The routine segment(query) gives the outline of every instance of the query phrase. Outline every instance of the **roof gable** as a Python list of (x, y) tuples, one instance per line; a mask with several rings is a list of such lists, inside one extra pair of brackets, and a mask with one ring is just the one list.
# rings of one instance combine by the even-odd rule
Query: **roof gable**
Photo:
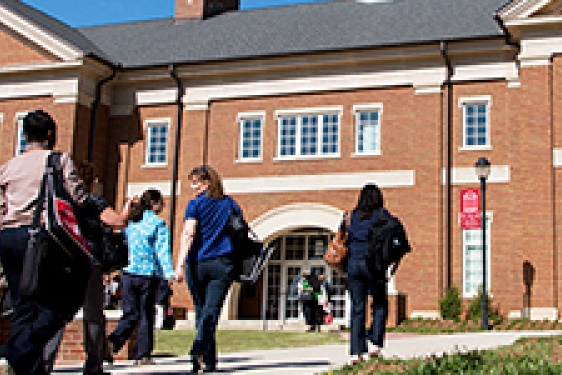
[(511, 22), (511, 21), (528, 19), (534, 17), (555, 17), (562, 16), (562, 0), (513, 0), (501, 9), (497, 14), (506, 22)]
[(94, 54), (101, 58), (105, 58), (105, 54), (77, 30), (17, 0), (0, 0), (0, 23), (13, 32), (20, 35), (24, 38), (63, 61), (70, 61), (78, 59), (89, 54)]

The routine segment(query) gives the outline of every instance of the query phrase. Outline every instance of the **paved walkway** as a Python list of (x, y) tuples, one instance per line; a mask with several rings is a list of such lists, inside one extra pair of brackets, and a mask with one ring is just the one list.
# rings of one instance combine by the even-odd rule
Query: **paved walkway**
[[(348, 344), (337, 344), (310, 347), (259, 351), (246, 351), (219, 355), (219, 364), (220, 370), (215, 373), (258, 375), (272, 374), (287, 375), (309, 375), (325, 372), (333, 368), (338, 368), (345, 364), (348, 358)], [(481, 349), (488, 349), (511, 344), (521, 337), (534, 337), (539, 336), (562, 335), (562, 331), (507, 331), (499, 332), (468, 333), (445, 335), (429, 335), (389, 334), (383, 354), (387, 358), (397, 357), (404, 359), (462, 351)], [(132, 366), (132, 361), (117, 362), (112, 366), (106, 366), (106, 370), (114, 374), (151, 374), (158, 375), (167, 374), (171, 375), (188, 374), (191, 368), (189, 357), (156, 358), (156, 365), (139, 367)], [(64, 364), (57, 366), (55, 374), (81, 374), (80, 364)]]

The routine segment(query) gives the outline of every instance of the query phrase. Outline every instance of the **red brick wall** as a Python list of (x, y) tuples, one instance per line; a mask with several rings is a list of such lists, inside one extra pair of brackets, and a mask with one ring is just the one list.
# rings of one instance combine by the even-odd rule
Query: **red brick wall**
[(49, 54), (18, 34), (3, 26), (0, 30), (0, 46), (2, 46), (2, 53), (0, 53), (0, 66), (16, 65), (25, 62), (26, 64), (37, 63), (43, 63), (55, 60), (53, 56)]

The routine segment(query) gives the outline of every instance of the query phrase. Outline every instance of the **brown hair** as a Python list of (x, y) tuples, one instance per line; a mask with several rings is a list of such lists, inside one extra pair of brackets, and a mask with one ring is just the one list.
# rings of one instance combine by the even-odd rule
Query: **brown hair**
[(77, 173), (79, 177), (83, 182), (86, 188), (90, 191), (93, 187), (93, 184), (95, 180), (94, 169), (93, 164), (85, 160), (84, 160), (77, 163)]
[(132, 221), (137, 222), (141, 220), (143, 216), (144, 211), (151, 210), (153, 205), (163, 200), (163, 197), (160, 191), (155, 189), (148, 189), (143, 193), (138, 202), (130, 202), (132, 203), (129, 210), (129, 219)]
[(224, 191), (221, 179), (217, 172), (211, 167), (206, 165), (202, 165), (195, 168), (189, 173), (188, 178), (197, 177), (200, 181), (209, 181), (209, 187), (207, 191), (207, 195), (209, 198), (220, 199), (224, 198)]

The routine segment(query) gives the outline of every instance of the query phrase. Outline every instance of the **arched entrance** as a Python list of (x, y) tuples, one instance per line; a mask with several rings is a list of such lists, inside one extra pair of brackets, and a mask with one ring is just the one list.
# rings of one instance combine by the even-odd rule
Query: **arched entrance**
[(296, 282), (302, 270), (309, 269), (313, 272), (325, 274), (331, 286), (335, 320), (346, 320), (347, 299), (342, 277), (328, 268), (323, 260), (323, 254), (342, 217), (342, 211), (328, 205), (309, 203), (301, 203), (281, 207), (271, 211), (254, 220), (251, 224), (257, 234), (275, 248), (273, 255), (256, 286), (244, 286), (236, 293), (232, 293), (233, 302), (237, 301), (238, 319), (296, 320), (301, 318), (296, 295)]

